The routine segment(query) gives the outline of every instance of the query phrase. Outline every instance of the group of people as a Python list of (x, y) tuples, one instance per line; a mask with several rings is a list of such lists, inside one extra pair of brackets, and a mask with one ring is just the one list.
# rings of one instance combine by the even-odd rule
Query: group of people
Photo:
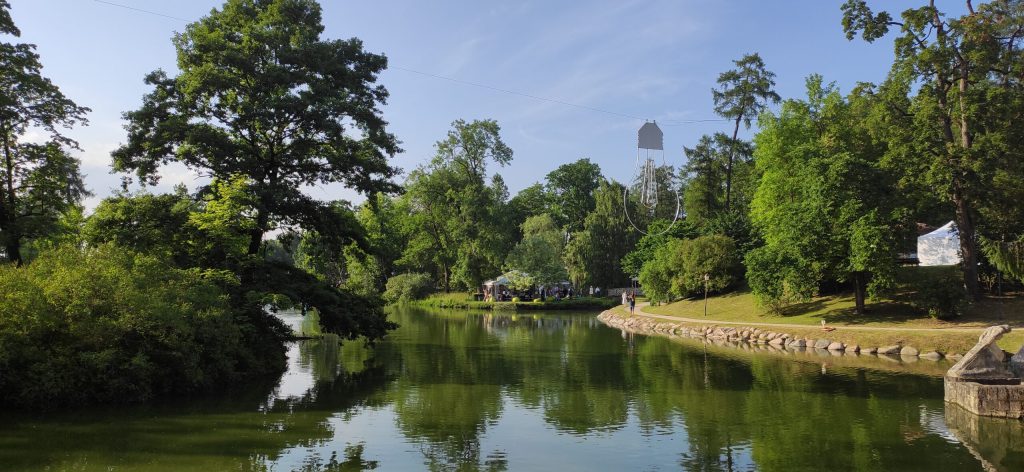
[(574, 294), (572, 287), (557, 286), (546, 287), (541, 289), (541, 299), (543, 300), (547, 299), (560, 300), (564, 298), (573, 298)]
[(636, 296), (635, 291), (631, 292), (624, 291), (622, 293), (622, 305), (629, 305), (630, 315), (634, 314), (636, 300)]

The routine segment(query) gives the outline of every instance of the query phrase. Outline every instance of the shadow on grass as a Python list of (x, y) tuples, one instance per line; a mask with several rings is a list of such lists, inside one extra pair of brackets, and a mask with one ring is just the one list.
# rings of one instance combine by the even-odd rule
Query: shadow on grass
[[(854, 306), (837, 307), (830, 309), (829, 306), (837, 303), (836, 295), (794, 304), (787, 307), (777, 316), (784, 319), (805, 316), (810, 319), (823, 320), (827, 323), (854, 325), (861, 325), (871, 323), (899, 324), (928, 317), (925, 313), (915, 308), (902, 300), (890, 300), (878, 302), (870, 302), (866, 305), (864, 314), (857, 314)], [(840, 300), (839, 304), (845, 303)]]
[(921, 311), (903, 303), (889, 301), (868, 304), (863, 315), (858, 315), (853, 307), (836, 310), (813, 316), (817, 318), (822, 319), (829, 323), (841, 323), (849, 325), (867, 324), (875, 322), (893, 324), (897, 324), (928, 317)]

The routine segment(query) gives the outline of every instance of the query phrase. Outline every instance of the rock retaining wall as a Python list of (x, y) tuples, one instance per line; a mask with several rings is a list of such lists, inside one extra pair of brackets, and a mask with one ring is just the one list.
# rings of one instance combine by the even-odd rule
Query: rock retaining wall
[(851, 355), (876, 355), (882, 359), (914, 361), (921, 359), (935, 361), (943, 359), (958, 360), (961, 356), (957, 354), (945, 354), (933, 351), (921, 353), (914, 347), (897, 345), (876, 347), (853, 344), (848, 345), (826, 337), (812, 338), (792, 335), (781, 330), (774, 331), (755, 327), (708, 325), (663, 321), (641, 316), (624, 317), (606, 310), (597, 317), (603, 324), (619, 329), (641, 334), (685, 336), (702, 339), (717, 344), (733, 344), (737, 347), (755, 347), (766, 350), (785, 351), (819, 351), (819, 354), (830, 354), (834, 356)]

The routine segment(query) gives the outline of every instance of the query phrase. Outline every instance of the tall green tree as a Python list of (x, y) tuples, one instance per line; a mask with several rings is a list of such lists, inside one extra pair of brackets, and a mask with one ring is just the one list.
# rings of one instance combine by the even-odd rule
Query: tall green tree
[(568, 164), (564, 164), (547, 174), (545, 188), (550, 203), (551, 211), (557, 222), (565, 228), (567, 232), (574, 232), (579, 230), (583, 227), (584, 219), (595, 207), (594, 192), (598, 187), (602, 178), (600, 167), (588, 159), (584, 158)]
[(511, 161), (513, 152), (500, 138), (500, 125), (494, 120), (479, 120), (471, 122), (456, 120), (446, 138), (436, 144), (436, 154), (431, 163), (412, 172), (406, 184), (411, 213), (409, 223), (410, 242), (399, 262), (410, 267), (430, 267), (445, 291), (457, 286), (468, 288), (476, 287), (499, 271), (506, 255), (514, 242), (515, 229), (509, 227), (508, 192), (500, 175), (491, 176), (488, 183), (488, 164), (493, 163), (503, 166)]
[(506, 260), (506, 268), (510, 270), (518, 270), (526, 273), (537, 283), (545, 285), (559, 283), (567, 279), (567, 273), (561, 258), (565, 242), (564, 234), (549, 214), (543, 214), (526, 219), (522, 226), (523, 238), (510, 252)]
[(345, 286), (355, 292), (368, 296), (382, 291), (388, 278), (398, 271), (398, 261), (409, 241), (409, 236), (407, 232), (409, 208), (405, 199), (397, 199), (383, 193), (377, 193), (361, 205), (354, 215), (366, 232), (366, 238), (370, 251), (365, 251), (356, 244), (350, 244), (344, 252), (347, 275)]
[(885, 36), (893, 26), (900, 28), (894, 41), (895, 59), (884, 86), (893, 90), (891, 126), (886, 137), (891, 143), (893, 157), (900, 159), (907, 179), (917, 179), (952, 205), (959, 236), (965, 285), (970, 299), (980, 298), (978, 279), (978, 233), (987, 226), (982, 208), (1017, 202), (997, 202), (998, 196), (1013, 196), (1019, 187), (1022, 135), (1020, 123), (1024, 115), (1023, 80), (1020, 72), (1024, 67), (1020, 39), (1024, 24), (1024, 8), (1018, 0), (997, 0), (974, 7), (970, 0), (965, 1), (966, 14), (958, 17), (948, 15), (937, 8), (934, 1), (923, 2), (922, 7), (903, 10), (898, 21), (886, 11), (873, 12), (864, 0), (848, 0), (842, 7), (842, 26), (849, 40), (858, 35), (870, 43)]
[(715, 112), (723, 117), (735, 121), (725, 172), (725, 196), (724, 209), (729, 212), (732, 202), (732, 187), (734, 160), (739, 128), (741, 123), (749, 130), (752, 120), (764, 110), (768, 103), (778, 103), (781, 99), (773, 89), (775, 84), (774, 80), (775, 74), (767, 70), (758, 53), (744, 55), (740, 60), (733, 61), (736, 67), (720, 74), (717, 80), (719, 88), (712, 90)]
[(325, 40), (320, 37), (323, 30), (320, 7), (314, 0), (231, 0), (173, 37), (180, 73), (173, 78), (160, 69), (149, 74), (144, 81), (153, 87), (138, 110), (126, 112), (128, 142), (113, 152), (114, 170), (134, 173), (143, 182), (153, 184), (159, 179), (158, 167), (176, 161), (204, 175), (225, 179), (238, 175), (248, 177), (254, 198), (255, 225), (249, 232), (247, 254), (257, 255), (265, 233), (280, 224), (312, 229), (329, 238), (338, 227), (327, 204), (315, 200), (301, 192), (302, 186), (341, 183), (364, 193), (397, 189), (388, 179), (397, 173), (386, 160), (400, 150), (394, 136), (388, 132), (379, 108), (389, 95), (383, 86), (376, 84), (377, 75), (387, 66), (385, 57), (364, 51), (360, 39)]
[(595, 194), (595, 210), (585, 218), (583, 230), (572, 234), (563, 254), (563, 259), (572, 282), (581, 289), (587, 284), (607, 288), (628, 286), (629, 278), (622, 269), (622, 261), (625, 255), (634, 249), (639, 234), (627, 220), (624, 209), (624, 186), (616, 182), (602, 181)]
[[(22, 264), (22, 247), (24, 240), (44, 236), (54, 230), (62, 214), (75, 205), (87, 194), (80, 171), (80, 162), (70, 155), (68, 149), (78, 149), (78, 143), (62, 134), (61, 129), (86, 123), (86, 114), (91, 110), (79, 106), (65, 96), (56, 85), (42, 75), (42, 64), (33, 44), (1, 42), (0, 48), (0, 159), (0, 238), (7, 260), (18, 265)], [(20, 32), (11, 19), (8, 1), (0, 0), (0, 33), (20, 38)], [(25, 134), (31, 130), (41, 130), (48, 136), (43, 143), (24, 142)]]
[(544, 185), (539, 183), (535, 183), (523, 189), (510, 199), (509, 203), (510, 217), (512, 226), (520, 227), (525, 222), (527, 218), (544, 214), (550, 214), (550, 197), (546, 191)]
[(854, 95), (844, 100), (832, 85), (823, 85), (821, 76), (811, 76), (807, 81), (807, 100), (786, 100), (778, 117), (764, 114), (757, 138), (756, 162), (763, 175), (752, 206), (751, 219), (763, 235), (765, 245), (747, 254), (748, 279), (755, 294), (776, 309), (788, 302), (810, 298), (823, 280), (849, 281), (854, 289), (857, 313), (864, 313), (866, 292), (877, 293), (894, 283), (896, 257), (901, 227), (906, 228), (906, 215), (895, 192), (895, 179), (881, 166), (886, 144), (871, 139), (863, 113), (872, 109), (859, 102), (868, 99)]

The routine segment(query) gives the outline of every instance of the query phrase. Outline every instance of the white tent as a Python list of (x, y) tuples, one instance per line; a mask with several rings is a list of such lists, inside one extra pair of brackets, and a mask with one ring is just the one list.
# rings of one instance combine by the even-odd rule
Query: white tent
[(955, 265), (960, 263), (959, 244), (959, 239), (953, 220), (934, 231), (918, 237), (917, 244), (917, 255), (921, 266), (936, 266)]

